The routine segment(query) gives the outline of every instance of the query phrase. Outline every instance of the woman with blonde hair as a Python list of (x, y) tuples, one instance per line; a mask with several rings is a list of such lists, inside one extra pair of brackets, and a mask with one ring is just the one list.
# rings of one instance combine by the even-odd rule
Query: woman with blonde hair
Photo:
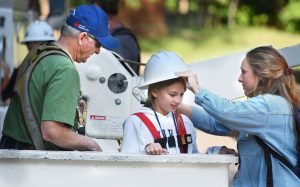
[(220, 97), (205, 89), (201, 88), (195, 73), (188, 71), (177, 73), (178, 76), (185, 77), (188, 81), (188, 87), (195, 95), (195, 103), (202, 107), (182, 105), (180, 109), (183, 113), (190, 117), (195, 127), (211, 134), (229, 136), (233, 131), (238, 132), (237, 141), (237, 148), (239, 153), (240, 163), (239, 168), (233, 180), (233, 186), (266, 186), (289, 187), (300, 186), (300, 180), (297, 176), (298, 151), (297, 148), (297, 127), (300, 123), (294, 123), (295, 119), (294, 110), (300, 107), (300, 95), (291, 69), (289, 68), (285, 58), (275, 49), (269, 46), (262, 46), (251, 50), (247, 54), (241, 65), (241, 74), (238, 81), (242, 83), (245, 95), (249, 98), (245, 101), (231, 101)]

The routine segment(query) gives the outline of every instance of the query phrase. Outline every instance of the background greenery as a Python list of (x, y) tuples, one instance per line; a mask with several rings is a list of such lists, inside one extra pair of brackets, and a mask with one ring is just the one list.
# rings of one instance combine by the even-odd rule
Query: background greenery
[(154, 38), (140, 38), (140, 42), (142, 50), (145, 56), (153, 53), (161, 49), (176, 51), (187, 63), (200, 61), (205, 59), (217, 57), (235, 52), (250, 49), (262, 45), (272, 45), (276, 48), (280, 48), (298, 44), (300, 40), (300, 35), (295, 33), (291, 33), (270, 28), (264, 27), (238, 27), (233, 31), (229, 30), (226, 28), (220, 28), (212, 30), (210, 29), (179, 29), (166, 36)]
[[(121, 4), (119, 16), (137, 35), (140, 42), (143, 57), (142, 62), (146, 62), (150, 55), (162, 49), (175, 51), (188, 63), (216, 57), (239, 51), (248, 49), (262, 45), (272, 45), (276, 48), (280, 48), (298, 44), (300, 40), (300, 0), (259, 0), (255, 1), (251, 0), (120, 0)], [(73, 7), (90, 1), (86, 0), (68, 0), (69, 7)]]

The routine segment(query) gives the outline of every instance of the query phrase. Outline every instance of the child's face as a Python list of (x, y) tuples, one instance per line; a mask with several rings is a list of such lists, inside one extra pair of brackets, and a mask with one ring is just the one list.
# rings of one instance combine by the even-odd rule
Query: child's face
[(161, 114), (166, 115), (170, 112), (174, 112), (178, 106), (182, 101), (185, 90), (185, 87), (181, 81), (178, 81), (173, 84), (166, 87), (164, 87), (158, 90), (158, 89), (153, 90), (152, 93), (155, 99), (154, 102), (156, 111), (160, 113)]

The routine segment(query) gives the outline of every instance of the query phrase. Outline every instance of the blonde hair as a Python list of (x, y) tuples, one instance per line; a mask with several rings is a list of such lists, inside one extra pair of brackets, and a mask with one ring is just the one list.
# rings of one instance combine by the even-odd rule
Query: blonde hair
[(299, 92), (297, 88), (295, 79), (291, 71), (288, 66), (286, 59), (275, 49), (271, 46), (264, 46), (258, 47), (253, 49), (247, 53), (246, 58), (247, 61), (251, 67), (253, 72), (256, 76), (258, 81), (255, 88), (253, 92), (248, 95), (251, 97), (263, 94), (272, 94), (281, 96), (288, 100), (289, 103), (295, 106), (300, 107), (300, 96)]

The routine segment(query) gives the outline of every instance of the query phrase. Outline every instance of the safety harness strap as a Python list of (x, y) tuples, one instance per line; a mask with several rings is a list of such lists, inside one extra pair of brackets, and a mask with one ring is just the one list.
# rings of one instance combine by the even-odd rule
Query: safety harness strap
[(134, 115), (138, 116), (143, 122), (147, 127), (151, 133), (155, 141), (156, 140), (161, 138), (161, 137), (159, 133), (156, 129), (154, 125), (144, 113), (138, 112), (140, 113), (135, 113)]
[(26, 126), (30, 135), (34, 145), (37, 150), (44, 150), (45, 148), (44, 141), (43, 141), (39, 125), (34, 112), (33, 111), (29, 94), (29, 81), (30, 83), (32, 73), (37, 64), (45, 57), (52, 54), (60, 55), (65, 56), (70, 59), (69, 55), (64, 51), (56, 46), (53, 42), (46, 42), (42, 44), (35, 46), (28, 54), (23, 61), (19, 68), (14, 89), (15, 94), (19, 97), (19, 99), (21, 106), (23, 115), (25, 120)]
[[(181, 153), (187, 153), (188, 149), (188, 144), (191, 143), (191, 137), (190, 133), (189, 135), (186, 134), (186, 130), (184, 125), (183, 120), (181, 115), (178, 116), (181, 116), (176, 118), (176, 119), (178, 131), (177, 140), (179, 148)], [(143, 113), (139, 112), (140, 113), (136, 113), (132, 114), (135, 115), (139, 117), (149, 130), (151, 133), (156, 143), (160, 143), (163, 148), (166, 148), (167, 138), (161, 138), (159, 131), (157, 131), (154, 125), (147, 116)]]
[[(183, 120), (181, 115), (179, 114), (180, 115), (176, 116), (176, 120), (178, 128), (178, 132), (177, 139), (181, 141), (178, 141), (179, 144), (181, 143), (181, 145), (179, 145), (180, 148), (181, 153), (187, 153), (188, 149), (188, 144), (190, 141), (185, 138), (188, 138), (186, 130), (184, 124)], [(191, 135), (188, 136), (191, 138)]]
[(176, 121), (178, 126), (178, 133), (181, 135), (185, 135), (186, 134), (186, 130), (184, 124), (183, 119), (181, 115), (178, 115), (178, 117), (176, 117)]

